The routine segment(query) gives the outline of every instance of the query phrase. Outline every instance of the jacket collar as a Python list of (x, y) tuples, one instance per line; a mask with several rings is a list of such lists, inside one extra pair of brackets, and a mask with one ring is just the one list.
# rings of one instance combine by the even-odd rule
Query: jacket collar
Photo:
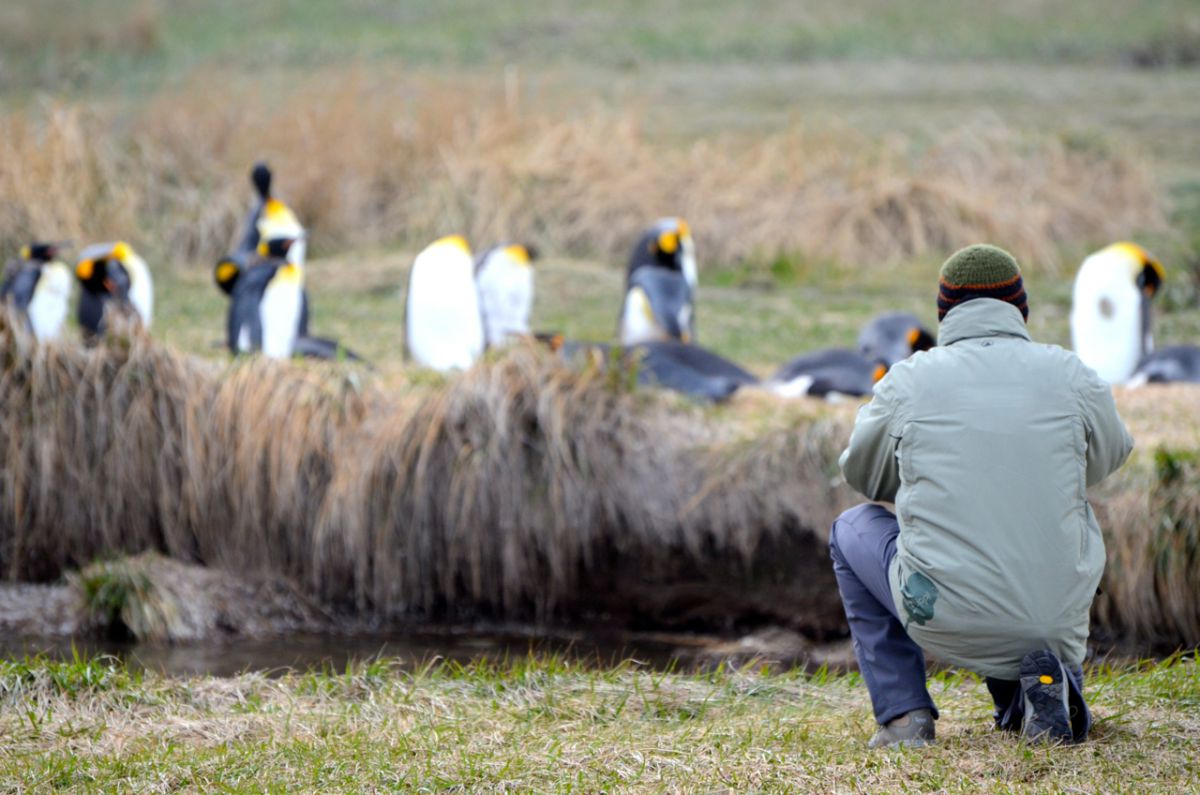
[(1031, 340), (1020, 310), (1011, 304), (993, 298), (976, 298), (955, 307), (948, 312), (940, 325), (937, 344), (944, 346), (966, 339), (996, 336), (1008, 336)]

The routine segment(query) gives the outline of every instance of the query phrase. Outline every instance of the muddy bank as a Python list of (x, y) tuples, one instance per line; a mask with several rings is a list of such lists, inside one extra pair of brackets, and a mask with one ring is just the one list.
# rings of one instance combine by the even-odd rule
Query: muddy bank
[[(368, 626), (351, 616), (326, 611), (285, 581), (264, 577), (241, 577), (148, 554), (100, 563), (69, 573), (59, 584), (0, 584), (0, 654), (46, 653), (71, 656), (79, 642), (83, 651), (131, 656), (137, 663), (171, 672), (231, 674), (249, 667), (339, 667), (350, 660), (392, 654), (417, 664), (434, 659), (495, 659), (548, 652), (607, 666), (630, 658), (655, 667), (711, 668), (720, 665), (767, 665), (783, 667), (851, 666), (854, 660), (847, 640), (819, 642), (783, 626), (762, 627), (741, 635), (731, 623), (725, 632), (696, 633), (630, 630), (612, 616), (595, 615), (594, 622), (574, 627), (538, 627), (507, 624)], [(655, 615), (675, 619), (675, 623), (698, 623), (688, 611), (661, 611)], [(694, 594), (681, 602), (691, 605), (704, 600)], [(710, 616), (696, 625), (710, 628)]]

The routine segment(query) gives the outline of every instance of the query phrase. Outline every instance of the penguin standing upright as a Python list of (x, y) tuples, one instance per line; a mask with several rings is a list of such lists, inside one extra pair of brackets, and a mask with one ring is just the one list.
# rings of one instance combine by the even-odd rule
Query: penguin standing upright
[(72, 285), (72, 276), (67, 266), (57, 259), (61, 248), (55, 243), (34, 243), (22, 248), (19, 259), (9, 262), (5, 270), (5, 278), (0, 287), (0, 304), (7, 304), (22, 315), (37, 340), (44, 342), (58, 337), (68, 312)]
[(1166, 275), (1163, 266), (1143, 248), (1131, 242), (1118, 242), (1085, 258), (1075, 279), (1070, 322), (1073, 348), (1081, 360), (1109, 383), (1124, 383), (1130, 379), (1139, 365), (1153, 350), (1150, 303)]
[(693, 313), (692, 292), (681, 272), (655, 267), (642, 267), (632, 272), (620, 313), (618, 329), (618, 340), (622, 345), (629, 346), (649, 342), (673, 340), (688, 343), (694, 340), (692, 321)]
[(87, 336), (92, 337), (104, 333), (109, 315), (114, 312), (126, 313), (138, 320), (145, 329), (151, 326), (153, 303), (153, 286), (150, 272), (144, 260), (124, 241), (90, 245), (80, 253), (75, 273), (83, 288), (78, 307), (77, 317)]
[[(247, 217), (244, 231), (236, 249), (218, 261), (214, 269), (214, 278), (219, 288), (231, 297), (227, 328), (227, 342), (232, 353), (242, 353), (260, 350), (274, 357), (295, 355), (325, 359), (344, 359), (361, 361), (361, 357), (335, 340), (309, 335), (309, 303), (304, 274), (307, 234), (295, 213), (284, 203), (271, 195), (272, 173), (264, 162), (258, 162), (251, 170), (251, 181), (256, 191), (256, 200)], [(270, 316), (281, 319), (269, 323), (268, 334), (279, 332), (278, 344), (270, 343), (265, 348), (260, 336), (258, 300), (272, 296)], [(300, 307), (297, 333), (288, 344), (290, 323), (286, 318), (290, 312), (290, 297), (277, 306), (275, 295), (289, 295), (298, 278), (300, 286)], [(283, 280), (270, 293), (265, 292), (271, 277), (276, 275)], [(268, 266), (273, 272), (248, 275), (250, 268)], [(235, 307), (232, 300), (237, 292), (240, 304)], [(243, 277), (250, 279), (239, 292)]]
[(462, 236), (452, 235), (435, 241), (418, 254), (410, 271), (405, 307), (406, 349), (410, 357), (420, 365), (441, 371), (467, 369), (484, 350), (485, 337), (474, 273), (474, 264), (468, 244)]
[(228, 344), (231, 350), (240, 353), (260, 351), (268, 358), (285, 359), (296, 353), (303, 304), (304, 274), (303, 267), (292, 255), (298, 241), (283, 238), (260, 242), (258, 254), (237, 278), (232, 290), (227, 325)]
[(500, 244), (486, 251), (477, 259), (475, 276), (488, 348), (498, 346), (515, 337), (530, 335), (530, 318), (534, 296), (534, 276), (532, 264), (537, 252), (528, 246), (512, 244)]
[[(687, 321), (689, 341), (695, 340), (695, 296), (698, 278), (694, 244), (689, 225), (682, 218), (668, 217), (660, 219), (645, 230), (632, 250), (627, 266), (625, 287), (627, 298), (637, 279), (647, 271), (663, 271), (680, 275), (686, 288)], [(675, 290), (665, 279), (659, 286)], [(637, 318), (630, 318), (633, 329), (638, 326)]]

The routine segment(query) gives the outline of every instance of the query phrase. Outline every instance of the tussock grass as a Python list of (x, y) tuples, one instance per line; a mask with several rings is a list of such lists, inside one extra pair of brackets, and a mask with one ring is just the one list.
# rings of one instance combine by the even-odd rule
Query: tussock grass
[(0, 191), (11, 200), (0, 218), (0, 239), (23, 240), (31, 234), (88, 239), (142, 232), (133, 242), (169, 263), (215, 259), (231, 242), (247, 199), (246, 169), (254, 159), (268, 157), (277, 171), (277, 191), (310, 227), (317, 251), (367, 243), (418, 245), (447, 232), (465, 232), (473, 240), (528, 239), (552, 252), (597, 255), (623, 262), (636, 230), (663, 214), (681, 214), (692, 223), (707, 262), (768, 261), (781, 252), (876, 267), (927, 254), (939, 255), (979, 239), (1000, 240), (1033, 267), (1054, 270), (1063, 247), (1075, 250), (1138, 230), (1163, 230), (1166, 222), (1159, 191), (1140, 160), (1104, 147), (1079, 147), (1058, 136), (1023, 134), (1001, 124), (953, 127), (924, 142), (898, 136), (883, 140), (849, 131), (814, 133), (800, 126), (764, 136), (714, 135), (674, 143), (653, 138), (637, 113), (597, 110), (570, 117), (500, 100), (480, 80), (433, 78), (393, 85), (361, 71), (334, 70), (287, 89), (243, 87), (199, 79), (121, 115), (98, 106), (56, 103), (0, 114)]
[[(705, 411), (670, 396), (628, 391), (627, 380), (596, 370), (567, 370), (537, 348), (521, 348), (487, 360), (460, 377), (427, 379), (406, 370), (392, 375), (386, 388), (351, 371), (250, 360), (225, 367), (177, 354), (141, 335), (113, 336), (95, 350), (33, 343), (0, 319), (0, 570), (8, 581), (46, 581), (101, 557), (153, 551), (245, 575), (284, 578), (323, 604), (374, 621), (478, 617), (549, 622), (591, 616), (633, 627), (740, 629), (771, 622), (818, 637), (843, 632), (843, 618), (824, 545), (831, 519), (858, 500), (841, 481), (835, 462), (853, 422), (854, 405), (833, 408), (748, 392), (728, 407)], [(1110, 567), (1096, 611), (1096, 629), (1140, 642), (1192, 646), (1200, 642), (1195, 497), (1200, 470), (1180, 424), (1155, 456), (1149, 448), (1094, 496), (1107, 534)], [(1118, 392), (1136, 437), (1152, 425), (1165, 392)], [(1166, 391), (1190, 406), (1195, 389), (1182, 385)]]
[(80, 659), (63, 663), (34, 660), (0, 662), (0, 728), (7, 740), (0, 775), (13, 789), (134, 789), (147, 792), (253, 788), (332, 792), (399, 790), (683, 792), (722, 791), (876, 792), (911, 790), (957, 792), (1190, 791), (1198, 771), (1194, 751), (1200, 683), (1194, 658), (1176, 658), (1161, 664), (1091, 669), (1086, 686), (1097, 723), (1087, 745), (1070, 748), (1031, 747), (991, 730), (990, 700), (981, 681), (969, 675), (939, 673), (929, 686), (942, 711), (938, 745), (924, 749), (879, 752), (864, 748), (872, 727), (866, 691), (856, 675), (841, 676), (718, 671), (703, 675), (650, 672), (631, 664), (598, 672), (552, 658), (495, 665), (434, 665), (406, 673), (383, 659), (324, 674), (179, 679), (131, 672), (107, 659)]
[[(673, 410), (672, 401), (628, 392), (603, 372), (571, 372), (537, 349), (518, 350), (457, 378), (386, 394), (334, 369), (302, 369), (260, 360), (221, 368), (175, 355), (141, 335), (113, 336), (96, 350), (43, 345), (22, 353), (23, 335), (0, 322), (5, 367), (0, 378), (0, 447), (6, 451), (0, 485), (0, 564), (9, 580), (48, 580), (99, 557), (152, 551), (237, 572), (289, 578), (331, 605), (381, 620), (468, 615), (540, 620), (607, 612), (616, 623), (708, 627), (772, 620), (818, 635), (840, 631), (842, 618), (822, 537), (845, 492), (824, 492), (836, 434), (819, 425), (800, 426), (766, 442), (724, 439), (697, 409)], [(820, 497), (807, 504), (808, 482)]]

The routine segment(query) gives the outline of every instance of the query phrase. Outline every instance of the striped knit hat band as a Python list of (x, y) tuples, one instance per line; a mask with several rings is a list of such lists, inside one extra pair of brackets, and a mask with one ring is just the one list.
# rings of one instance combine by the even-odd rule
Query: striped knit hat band
[(964, 248), (953, 254), (943, 265), (940, 272), (938, 302), (939, 323), (950, 310), (962, 303), (978, 298), (991, 298), (1011, 303), (1020, 310), (1024, 319), (1028, 320), (1028, 304), (1019, 267), (1015, 259), (1007, 252), (994, 246), (979, 244)]

